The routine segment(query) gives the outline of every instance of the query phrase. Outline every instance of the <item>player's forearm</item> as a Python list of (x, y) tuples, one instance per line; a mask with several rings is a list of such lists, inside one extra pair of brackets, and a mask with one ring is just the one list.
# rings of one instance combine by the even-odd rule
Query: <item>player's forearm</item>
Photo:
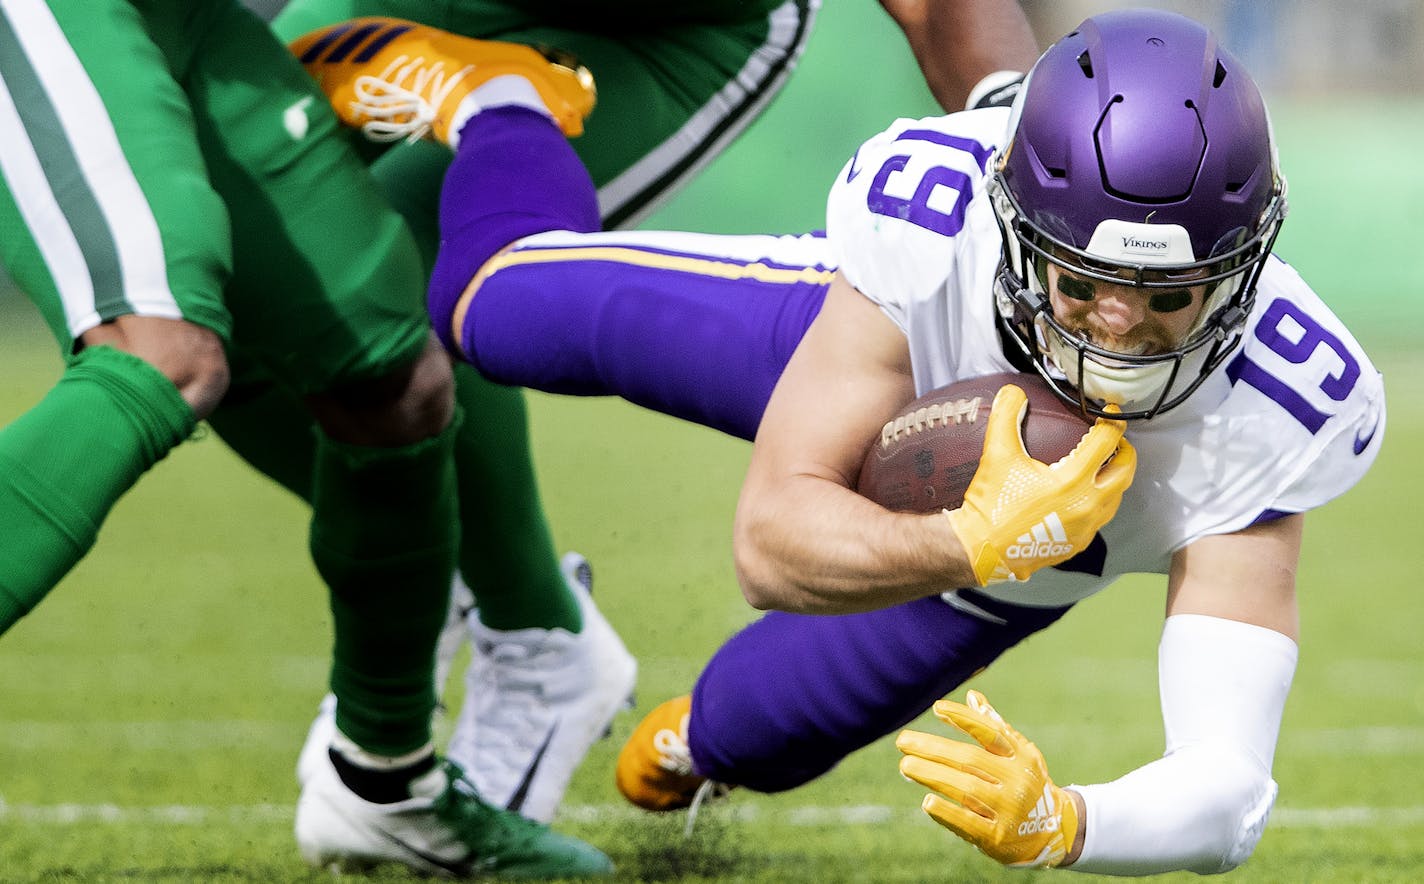
[(1039, 54), (1037, 41), (1019, 4), (1008, 0), (882, 0), (882, 5), (902, 29), (936, 101), (948, 112), (962, 110), (972, 87), (988, 74), (1003, 70), (1028, 71)]
[(1178, 870), (1213, 873), (1226, 871), (1247, 860), (1259, 839), (1277, 791), (1270, 772), (1282, 712), (1296, 663), (1296, 644), (1278, 631), (1200, 614), (1169, 617), (1159, 653), (1163, 715), (1167, 741), (1165, 756), (1108, 784), (1067, 787), (1082, 796), (1084, 837), (1081, 855), (1068, 869), (1119, 875), (1143, 875)]
[(734, 549), (739, 579), (748, 602), (759, 608), (818, 613), (847, 613), (885, 607), (960, 587), (977, 585), (960, 543), (943, 516), (892, 513), (830, 480), (802, 476), (786, 480), (775, 494), (746, 489), (738, 506), (734, 537)]

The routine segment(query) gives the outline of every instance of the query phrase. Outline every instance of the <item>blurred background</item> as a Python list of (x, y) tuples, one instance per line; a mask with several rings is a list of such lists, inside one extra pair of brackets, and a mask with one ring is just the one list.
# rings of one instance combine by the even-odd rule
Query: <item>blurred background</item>
[(1131, 6), (1149, 6), (1173, 10), (1196, 18), (1214, 29), (1232, 52), (1248, 65), (1267, 92), (1298, 94), (1371, 91), (1418, 93), (1424, 81), (1424, 4), (1416, 0), (1359, 0), (1345, 4), (1331, 0), (1180, 0), (1176, 2), (1138, 3), (1094, 2), (1090, 0), (1025, 0), (1023, 4), (1041, 41), (1069, 31), (1078, 21), (1101, 10)]

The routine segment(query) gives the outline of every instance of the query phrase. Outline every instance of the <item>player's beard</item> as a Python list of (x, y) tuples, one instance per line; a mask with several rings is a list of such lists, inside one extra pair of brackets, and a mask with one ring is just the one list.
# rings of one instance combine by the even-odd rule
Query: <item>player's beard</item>
[[(1160, 401), (1178, 360), (1170, 359), (1148, 363), (1115, 363), (1107, 358), (1088, 353), (1083, 356), (1081, 377), (1079, 369), (1079, 342), (1085, 341), (1107, 349), (1106, 345), (1096, 342), (1090, 329), (1067, 329), (1077, 340), (1065, 338), (1059, 331), (1043, 322), (1039, 322), (1037, 332), (1042, 345), (1049, 358), (1070, 384), (1081, 390), (1087, 398), (1118, 406), (1125, 411), (1150, 408)], [(1123, 355), (1136, 356), (1165, 350), (1159, 341), (1144, 340), (1132, 348), (1137, 351)]]

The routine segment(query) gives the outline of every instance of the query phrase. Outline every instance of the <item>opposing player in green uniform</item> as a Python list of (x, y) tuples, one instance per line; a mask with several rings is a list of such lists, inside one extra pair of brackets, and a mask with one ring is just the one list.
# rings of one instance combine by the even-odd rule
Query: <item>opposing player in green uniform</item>
[[(352, 16), (390, 16), (470, 37), (551, 46), (570, 52), (592, 71), (599, 85), (597, 106), (574, 145), (597, 185), (603, 226), (630, 227), (707, 163), (766, 107), (796, 65), (820, 5), (819, 0), (703, 0), (674, 4), (619, 0), (598, 3), (468, 0), (434, 5), (424, 0), (291, 0), (274, 24), (317, 78), (377, 75), (398, 61), (413, 103), (446, 100), (463, 63), (472, 60), (470, 41), (429, 44), (431, 29), (408, 30), (400, 23)], [(550, 820), (575, 768), (631, 687), (632, 661), (571, 575), (581, 573), (575, 559), (559, 574), (527, 458), (523, 399), (517, 390), (487, 383), (464, 362), (455, 367), (457, 397), (467, 412), (490, 416), (461, 432), (483, 434), (479, 444), (461, 445), (458, 462), (463, 533), (460, 566), (474, 590), (476, 609), (467, 619), (473, 651), (467, 684), (490, 686), (462, 708), (449, 749), (489, 798), (537, 819)], [(1005, 0), (882, 0), (882, 5), (903, 29), (936, 98), (952, 110), (964, 105), (974, 84), (1002, 82), (995, 72), (1027, 69), (1038, 52), (1019, 5)], [(402, 116), (394, 107), (391, 117), (366, 132), (394, 144), (371, 167), (381, 190), (407, 219), (429, 261), (435, 253), (438, 194), (451, 152), (433, 141), (402, 142), (428, 124), (420, 115)], [(272, 394), (246, 399), (269, 427), (281, 397)], [(330, 724), (329, 705), (310, 736), (304, 758), (318, 754)], [(242, 451), (240, 419), (215, 424)], [(568, 601), (571, 585), (580, 604)]]
[[(340, 699), (333, 744), (303, 791), (295, 822), (300, 850), (314, 864), (353, 866), (392, 859), (424, 872), (489, 872), (551, 877), (605, 873), (608, 859), (592, 848), (483, 802), (455, 766), (433, 753), (431, 660), (445, 614), (457, 542), (452, 447), (459, 424), (448, 360), (432, 342), (422, 304), (424, 274), (408, 229), (378, 194), (317, 89), (266, 26), (234, 0), (0, 0), (0, 254), (9, 273), (39, 307), (66, 357), (64, 375), (42, 401), (0, 430), (0, 633), (29, 612), (89, 549), (112, 504), (210, 414), (228, 389), (229, 365), (255, 366), (303, 405), (319, 430), (310, 444), (311, 555), (330, 589), (336, 636), (330, 686)], [(533, 80), (573, 76), (534, 58), (526, 71)]]

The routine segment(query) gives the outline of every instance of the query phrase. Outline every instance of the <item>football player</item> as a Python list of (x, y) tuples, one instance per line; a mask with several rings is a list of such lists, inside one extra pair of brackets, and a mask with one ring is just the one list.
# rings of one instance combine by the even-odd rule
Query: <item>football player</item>
[[(632, 227), (748, 126), (785, 83), (807, 43), (820, 0), (674, 3), (532, 3), (525, 0), (433, 4), (423, 0), (291, 0), (273, 23), (313, 75), (329, 85), (348, 84), (335, 106), (345, 114), (361, 77), (381, 77), (393, 63), (383, 114), (360, 125), (386, 144), (371, 168), (381, 189), (407, 220), (430, 260), (438, 247), (437, 201), (450, 152), (443, 144), (404, 141), (433, 125), (443, 137), (446, 122), (403, 107), (457, 107), (455, 97), (533, 43), (572, 53), (598, 78), (598, 106), (585, 123), (578, 112), (565, 121), (583, 130), (574, 146), (597, 185), (598, 215), (604, 227)], [(517, 388), (491, 384), (462, 363), (455, 367), (456, 397), (468, 415), (456, 441), (461, 518), (460, 570), (474, 592), (458, 583), (441, 654), (439, 683), (464, 634), (470, 639), (469, 696), (481, 698), (460, 708), (449, 748), (487, 797), (541, 821), (551, 819), (577, 764), (630, 695), (635, 664), (577, 576), (590, 573), (579, 557), (557, 562), (528, 457), (523, 399)], [(973, 99), (999, 102), (1039, 52), (1022, 10), (1011, 0), (883, 0), (882, 4), (904, 31), (936, 96), (953, 110), (963, 106), (974, 84), (982, 82)], [(254, 371), (242, 370), (233, 384), (242, 392), (212, 420), (225, 439), (250, 459), (302, 489), (303, 413)], [(299, 769), (320, 756), (331, 731), (331, 703), (328, 698), (308, 740)]]
[(481, 800), (459, 769), (433, 752), (431, 662), (445, 614), (456, 550), (453, 443), (459, 424), (447, 355), (433, 342), (421, 303), (425, 276), (402, 220), (382, 200), (311, 80), (261, 20), (235, 0), (90, 1), (0, 0), (0, 254), (10, 275), (42, 311), (66, 360), (63, 376), (42, 400), (0, 431), (0, 634), (33, 609), (89, 549), (114, 502), (211, 414), (228, 389), (229, 359), (263, 367), (302, 407), (307, 440), (312, 559), (329, 588), (335, 639), (329, 685), (341, 699), (339, 729), (296, 807), (296, 834), (302, 854), (316, 866), (356, 866), (391, 860), (428, 873), (496, 873), (548, 878), (605, 874), (612, 868), (602, 852)]
[[(1349, 489), (1375, 460), (1385, 424), (1382, 380), (1357, 342), (1294, 270), (1270, 251), (1287, 207), (1267, 112), (1252, 78), (1199, 23), (1166, 12), (1130, 10), (1090, 17), (1035, 63), (1015, 106), (897, 122), (854, 154), (831, 188), (826, 236), (758, 237), (599, 233), (594, 188), (532, 89), (471, 94), (442, 201), (445, 240), (430, 288), (431, 315), (445, 345), (495, 380), (564, 393), (611, 394), (756, 441), (737, 513), (734, 546), (744, 595), (771, 612), (724, 644), (686, 695), (654, 709), (623, 747), (616, 780), (628, 799), (647, 809), (686, 807), (716, 782), (772, 792), (803, 784), (930, 707), (978, 745), (910, 731), (901, 733), (902, 773), (932, 789), (923, 806), (935, 819), (1001, 863), (1122, 874), (1230, 870), (1253, 852), (1276, 796), (1271, 760), (1297, 654), (1295, 579), (1305, 513)], [(1166, 752), (1111, 783), (1057, 786), (1040, 751), (978, 695), (934, 701), (1081, 600), (1133, 571), (1165, 575), (1168, 602), (1158, 655)], [(1023, 392), (1004, 386), (991, 413), (984, 458), (961, 507), (941, 516), (889, 513), (851, 490), (868, 440), (910, 398), (958, 379), (1011, 370), (1035, 372), (1095, 420), (1080, 448), (1092, 469), (1055, 469), (1028, 459), (1016, 437)], [(1061, 520), (1068, 550), (1026, 561), (1008, 556), (1027, 525)]]

